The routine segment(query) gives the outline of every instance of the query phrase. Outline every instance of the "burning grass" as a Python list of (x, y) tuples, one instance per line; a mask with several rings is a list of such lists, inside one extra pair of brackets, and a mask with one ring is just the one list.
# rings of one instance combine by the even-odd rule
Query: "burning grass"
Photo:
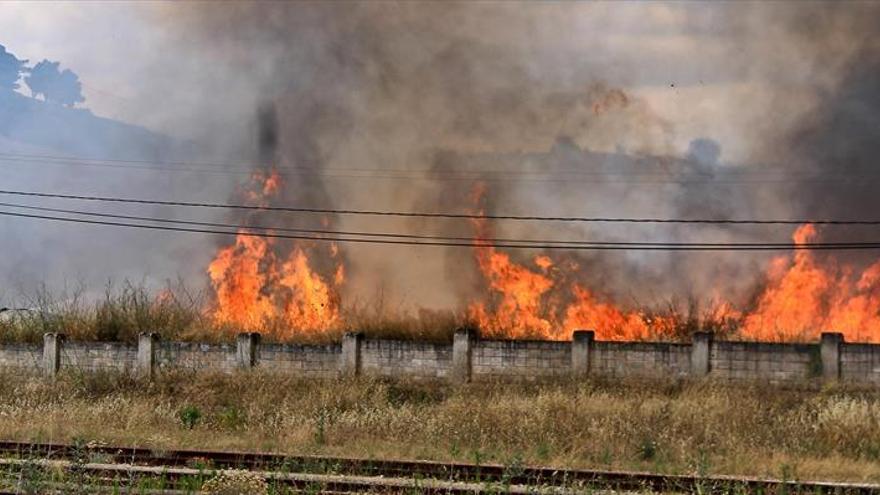
[(211, 304), (202, 292), (189, 290), (183, 283), (173, 284), (155, 293), (143, 286), (126, 282), (119, 286), (109, 285), (97, 301), (88, 302), (82, 287), (56, 297), (44, 288), (18, 299), (17, 310), (5, 312), (0, 319), (0, 342), (42, 342), (43, 332), (62, 332), (75, 341), (116, 341), (135, 342), (140, 332), (156, 332), (164, 340), (211, 342), (232, 341), (237, 333), (247, 330), (260, 330), (268, 341), (307, 343), (327, 343), (340, 341), (344, 331), (357, 329), (370, 337), (439, 342), (451, 342), (455, 330), (469, 324), (463, 316), (452, 311), (419, 310), (414, 313), (390, 309), (381, 304), (353, 306), (345, 311), (338, 325), (318, 331), (292, 331), (285, 319), (267, 319), (260, 327), (244, 327), (215, 318), (211, 310)]
[(0, 438), (63, 442), (79, 440), (165, 448), (243, 449), (383, 458), (409, 458), (648, 470), (675, 473), (738, 474), (806, 479), (813, 478), (880, 482), (880, 391), (784, 389), (747, 385), (731, 387), (712, 383), (590, 381), (539, 384), (474, 384), (459, 388), (438, 384), (362, 379), (321, 381), (255, 372), (230, 375), (178, 373), (163, 374), (149, 384), (124, 375), (63, 373), (55, 382), (12, 374), (0, 374)]
[[(342, 311), (335, 326), (321, 330), (291, 328), (287, 319), (267, 319), (260, 327), (244, 327), (213, 317), (211, 299), (201, 292), (189, 289), (182, 283), (171, 284), (159, 291), (151, 291), (144, 286), (126, 282), (119, 285), (108, 285), (101, 297), (88, 299), (83, 287), (57, 296), (44, 289), (19, 298), (17, 306), (26, 309), (0, 314), (0, 342), (42, 342), (43, 332), (63, 332), (72, 340), (136, 342), (138, 333), (155, 331), (164, 340), (211, 342), (230, 342), (240, 331), (257, 330), (264, 334), (264, 340), (300, 343), (337, 343), (346, 331), (359, 331), (372, 338), (441, 342), (451, 342), (454, 332), (460, 328), (473, 328), (486, 338), (548, 338), (544, 333), (534, 328), (515, 329), (500, 325), (483, 326), (466, 311), (418, 310), (410, 311), (385, 305), (379, 296), (373, 304), (356, 304)], [(703, 308), (694, 300), (684, 303), (670, 302), (664, 306), (638, 313), (645, 322), (663, 322), (638, 337), (647, 340), (672, 341), (689, 341), (691, 333), (702, 330), (712, 330), (721, 338), (737, 338), (737, 321)], [(560, 333), (558, 338), (571, 338)]]

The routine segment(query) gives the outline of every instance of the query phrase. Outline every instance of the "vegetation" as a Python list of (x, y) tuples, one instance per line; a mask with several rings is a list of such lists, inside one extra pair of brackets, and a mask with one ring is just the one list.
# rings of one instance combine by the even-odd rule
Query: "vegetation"
[[(880, 482), (880, 392), (831, 388), (820, 390), (768, 388), (756, 385), (726, 386), (712, 383), (591, 381), (532, 384), (485, 383), (456, 388), (434, 383), (363, 379), (324, 381), (253, 372), (228, 375), (172, 372), (148, 383), (120, 374), (83, 374), (70, 371), (53, 381), (0, 372), (0, 439), (65, 442), (74, 440), (155, 448), (235, 449), (380, 458), (409, 458), (643, 470), (676, 473), (725, 474)], [(199, 421), (182, 421), (181, 410), (199, 410)]]
[[(102, 298), (86, 297), (86, 291), (80, 287), (56, 296), (45, 288), (18, 298), (17, 304), (10, 304), (9, 299), (0, 297), (0, 307), (12, 306), (21, 310), (0, 312), (0, 342), (41, 342), (45, 332), (64, 332), (71, 340), (90, 341), (118, 341), (135, 343), (140, 332), (155, 332), (164, 340), (212, 342), (230, 342), (241, 329), (217, 323), (210, 315), (211, 299), (203, 293), (189, 289), (181, 282), (170, 284), (159, 292), (153, 292), (142, 285), (126, 282), (119, 286), (108, 284)], [(346, 331), (357, 330), (369, 337), (436, 342), (451, 342), (455, 331), (461, 327), (481, 331), (463, 312), (420, 309), (414, 313), (386, 305), (380, 296), (371, 304), (356, 304), (345, 309), (341, 318), (344, 323), (338, 328), (319, 332), (302, 331), (292, 332), (280, 322), (268, 322), (263, 332), (264, 340), (300, 343), (324, 343), (339, 342)], [(682, 304), (671, 303), (644, 314), (647, 320), (660, 322), (649, 339), (664, 341), (689, 341), (692, 333), (708, 329), (723, 338), (736, 338), (736, 321), (725, 315), (706, 311), (693, 301)], [(538, 333), (523, 335), (527, 338), (542, 338)], [(484, 334), (488, 337), (503, 337), (503, 334)]]
[(263, 495), (268, 493), (269, 489), (268, 485), (265, 480), (256, 474), (245, 471), (237, 471), (231, 470), (221, 472), (214, 478), (205, 483), (201, 488), (202, 493), (213, 495), (238, 495), (242, 494), (257, 495)]
[(0, 90), (14, 90), (19, 88), (18, 80), (26, 70), (26, 66), (27, 60), (20, 60), (11, 53), (8, 52), (4, 46), (0, 43)]
[(44, 59), (29, 70), (30, 74), (24, 79), (34, 97), (41, 96), (48, 102), (53, 102), (68, 106), (72, 106), (86, 100), (82, 94), (82, 85), (77, 75), (69, 69), (59, 70), (60, 62), (54, 62)]

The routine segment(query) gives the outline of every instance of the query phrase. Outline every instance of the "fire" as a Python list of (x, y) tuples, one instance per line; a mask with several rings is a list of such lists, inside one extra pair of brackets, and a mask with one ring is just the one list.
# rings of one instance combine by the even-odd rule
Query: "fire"
[[(473, 302), (468, 309), (468, 315), (485, 333), (510, 338), (532, 337), (557, 340), (569, 339), (574, 329), (595, 329), (598, 338), (608, 340), (634, 340), (648, 338), (655, 329), (668, 326), (670, 322), (655, 321), (640, 313), (623, 311), (610, 302), (602, 301), (589, 290), (576, 282), (566, 284), (563, 280), (567, 268), (578, 269), (573, 263), (561, 269), (548, 255), (539, 255), (532, 258), (535, 270), (515, 262), (508, 255), (487, 244), (490, 228), (485, 219), (479, 218), (472, 221), (477, 235), (474, 251), (478, 267), (489, 290), (489, 301)], [(485, 192), (484, 185), (478, 185), (471, 197), (478, 203), (482, 202)]]
[(553, 330), (553, 324), (545, 317), (549, 310), (542, 303), (544, 296), (553, 286), (553, 281), (548, 277), (530, 270), (524, 266), (514, 263), (507, 254), (501, 253), (491, 247), (478, 247), (476, 255), (479, 266), (487, 281), (490, 289), (500, 296), (491, 314), (484, 303), (473, 303), (469, 309), (470, 317), (478, 322), (481, 328), (491, 331), (506, 331), (508, 337), (522, 337), (532, 332), (538, 332), (542, 335), (549, 336)]
[[(674, 321), (657, 317), (653, 319), (641, 313), (623, 311), (612, 303), (600, 300), (593, 292), (577, 283), (566, 285), (558, 279), (555, 273), (547, 273), (552, 261), (546, 256), (536, 256), (532, 261), (538, 270), (533, 270), (524, 265), (512, 261), (509, 255), (498, 251), (492, 247), (475, 247), (477, 262), (490, 290), (491, 303), (477, 302), (470, 304), (468, 315), (485, 333), (511, 338), (535, 337), (544, 339), (561, 340), (569, 339), (574, 329), (594, 329), (597, 333), (597, 338), (605, 340), (636, 340), (645, 339), (657, 333), (669, 333)], [(559, 302), (564, 298), (570, 299), (566, 305)]]
[[(771, 259), (762, 286), (751, 303), (741, 307), (719, 298), (696, 320), (673, 311), (655, 311), (645, 308), (628, 308), (589, 288), (589, 268), (568, 258), (542, 253), (519, 259), (490, 244), (491, 225), (482, 217), (486, 190), (482, 184), (474, 189), (472, 200), (478, 205), (478, 217), (471, 222), (475, 232), (473, 251), (475, 263), (485, 285), (485, 294), (466, 305), (467, 317), (489, 337), (567, 340), (575, 329), (593, 329), (600, 340), (639, 340), (682, 337), (695, 329), (733, 328), (733, 337), (766, 341), (815, 341), (822, 331), (838, 331), (852, 342), (880, 342), (880, 260), (862, 270), (807, 249)], [(342, 324), (340, 290), (346, 282), (346, 272), (337, 243), (292, 242), (249, 236), (241, 230), (232, 244), (220, 248), (207, 269), (216, 296), (212, 316), (218, 323), (242, 329), (274, 332), (282, 339), (340, 328)], [(276, 170), (255, 173), (243, 194), (251, 204), (270, 205), (284, 185)], [(808, 224), (798, 227), (792, 236), (795, 244), (804, 244), (818, 237), (816, 227)], [(322, 218), (322, 225), (330, 227), (330, 219)]]
[[(233, 326), (245, 330), (257, 330), (274, 329), (280, 338), (290, 337), (297, 333), (321, 332), (337, 327), (340, 320), (340, 305), (339, 290), (345, 281), (343, 265), (339, 259), (338, 247), (333, 243), (326, 249), (304, 242), (288, 243), (275, 239), (250, 236), (242, 229), (232, 245), (221, 248), (207, 269), (215, 295), (214, 319), (220, 324)], [(244, 195), (252, 204), (268, 206), (284, 184), (276, 169), (267, 173), (259, 172), (253, 175)], [(335, 266), (331, 277), (324, 277), (316, 271), (310, 256), (321, 256)]]
[[(760, 296), (754, 310), (745, 317), (742, 329), (743, 336), (759, 340), (815, 340), (823, 330), (842, 332), (847, 340), (861, 342), (880, 342), (880, 261), (871, 265), (855, 280), (853, 267), (839, 264), (832, 259), (820, 262), (811, 250), (797, 251), (793, 257), (785, 256), (778, 257), (771, 262), (766, 288)], [(814, 225), (807, 224), (798, 228), (793, 236), (794, 242), (801, 245), (817, 237)]]
[[(638, 340), (677, 337), (695, 326), (704, 330), (711, 325), (736, 328), (733, 337), (766, 341), (815, 341), (823, 331), (842, 332), (847, 340), (855, 342), (880, 342), (880, 260), (858, 274), (854, 267), (840, 264), (833, 259), (821, 259), (811, 250), (802, 250), (774, 258), (769, 265), (763, 286), (752, 305), (740, 309), (728, 301), (715, 301), (695, 324), (672, 311), (662, 314), (624, 308), (585, 287), (588, 273), (576, 273), (578, 280), (570, 281), (572, 272), (581, 268), (574, 264), (561, 265), (547, 255), (534, 256), (529, 263), (517, 263), (510, 256), (487, 243), (489, 226), (483, 218), (472, 222), (478, 237), (473, 248), (477, 266), (486, 284), (488, 296), (469, 305), (468, 315), (487, 335), (511, 338), (534, 337), (557, 340), (568, 339), (575, 329), (593, 329), (602, 340)], [(802, 245), (817, 237), (815, 226), (807, 224), (799, 227), (793, 234), (794, 243)], [(478, 204), (483, 201), (484, 187), (475, 188), (474, 199)]]

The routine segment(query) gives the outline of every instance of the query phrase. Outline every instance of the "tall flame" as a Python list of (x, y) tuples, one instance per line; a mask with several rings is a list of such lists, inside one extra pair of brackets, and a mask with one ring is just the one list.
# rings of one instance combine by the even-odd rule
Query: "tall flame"
[[(520, 262), (490, 243), (491, 226), (483, 216), (486, 189), (481, 183), (472, 194), (479, 216), (471, 222), (475, 232), (474, 260), (485, 284), (485, 294), (467, 305), (467, 315), (487, 336), (567, 340), (575, 329), (593, 329), (602, 340), (638, 340), (680, 336), (689, 331), (704, 327), (672, 311), (662, 312), (623, 307), (588, 287), (589, 272), (577, 262), (540, 253)], [(281, 242), (275, 239), (249, 236), (243, 229), (231, 245), (220, 248), (207, 270), (215, 292), (213, 316), (218, 323), (242, 329), (274, 332), (282, 340), (304, 333), (315, 334), (338, 328), (342, 325), (340, 291), (347, 277), (336, 243)], [(815, 340), (822, 331), (841, 331), (849, 341), (880, 342), (880, 260), (859, 272), (855, 267), (809, 250), (796, 250), (794, 254), (778, 256), (770, 261), (763, 286), (749, 305), (739, 308), (728, 301), (719, 301), (704, 314), (705, 320), (736, 329), (734, 336), (762, 341), (794, 341)], [(255, 173), (244, 194), (250, 204), (269, 205), (284, 185), (276, 170), (265, 173)], [(815, 226), (806, 223), (795, 230), (792, 240), (801, 245), (819, 236)]]
[[(486, 282), (489, 293), (489, 301), (476, 301), (469, 306), (468, 315), (486, 334), (513, 338), (532, 337), (559, 340), (569, 339), (574, 329), (588, 328), (595, 330), (599, 339), (634, 340), (647, 338), (659, 331), (665, 333), (672, 322), (650, 317), (638, 312), (622, 310), (612, 303), (601, 300), (587, 288), (576, 282), (565, 283), (564, 270), (579, 268), (571, 262), (561, 269), (548, 255), (538, 255), (532, 258), (534, 269), (513, 261), (509, 255), (499, 251), (488, 243), (490, 228), (484, 217), (472, 220), (476, 235), (474, 251), (478, 267)], [(480, 205), (485, 195), (485, 186), (480, 184), (473, 190), (472, 199)], [(480, 207), (477, 214), (482, 217), (484, 210)]]
[[(478, 218), (473, 223), (477, 236), (474, 252), (477, 265), (488, 289), (488, 298), (469, 304), (468, 315), (487, 334), (516, 338), (531, 336), (550, 339), (568, 339), (575, 329), (593, 329), (601, 340), (637, 340), (650, 338), (683, 336), (681, 332), (696, 328), (676, 313), (653, 314), (644, 310), (628, 310), (598, 295), (584, 285), (585, 274), (580, 273), (579, 281), (569, 281), (572, 277), (566, 271), (576, 271), (579, 267), (571, 263), (562, 268), (547, 255), (535, 256), (531, 261), (533, 267), (513, 261), (510, 256), (487, 243), (489, 227), (484, 218)], [(794, 254), (776, 257), (770, 262), (764, 286), (752, 304), (744, 308), (737, 308), (729, 301), (717, 301), (703, 316), (703, 321), (738, 329), (734, 336), (762, 341), (815, 341), (823, 331), (842, 332), (847, 340), (859, 342), (880, 342), (880, 260), (869, 266), (859, 274), (853, 266), (840, 264), (833, 259), (821, 259), (811, 250), (797, 250)], [(807, 224), (799, 227), (793, 234), (794, 243), (801, 245), (818, 236), (814, 225)], [(481, 185), (475, 189), (473, 200), (481, 204), (486, 188)]]
[[(847, 340), (863, 342), (880, 342), (880, 261), (871, 265), (856, 279), (853, 267), (839, 264), (832, 259), (820, 262), (811, 250), (797, 251), (793, 257), (781, 256), (771, 261), (766, 289), (760, 296), (756, 308), (744, 318), (742, 330), (744, 336), (760, 340), (815, 340), (822, 331), (837, 331), (843, 333)], [(814, 225), (807, 224), (799, 227), (793, 235), (794, 243), (803, 244), (818, 236)]]
[[(271, 330), (280, 338), (287, 338), (299, 333), (321, 332), (337, 327), (340, 321), (340, 305), (339, 290), (345, 280), (343, 265), (339, 259), (337, 246), (331, 243), (327, 249), (304, 242), (289, 243), (270, 238), (249, 236), (245, 230), (240, 230), (233, 244), (220, 249), (207, 269), (215, 294), (216, 304), (212, 314), (217, 323), (247, 330)], [(273, 169), (268, 173), (257, 172), (253, 175), (244, 195), (252, 204), (267, 206), (284, 185), (281, 176)], [(336, 267), (330, 276), (322, 276), (315, 269), (309, 256), (322, 256)]]

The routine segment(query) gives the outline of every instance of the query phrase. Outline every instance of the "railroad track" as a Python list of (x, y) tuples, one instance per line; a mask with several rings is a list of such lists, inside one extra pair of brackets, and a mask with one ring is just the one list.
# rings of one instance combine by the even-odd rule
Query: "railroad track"
[(162, 450), (128, 447), (42, 443), (0, 442), (0, 464), (9, 467), (28, 465), (73, 471), (109, 481), (138, 477), (163, 476), (173, 487), (185, 480), (212, 476), (216, 470), (241, 469), (258, 472), (275, 486), (286, 487), (294, 491), (329, 493), (351, 493), (368, 491), (386, 493), (411, 493), (415, 489), (421, 493), (476, 493), (488, 491), (564, 493), (586, 489), (688, 493), (843, 494), (880, 494), (880, 485), (713, 476), (667, 475), (639, 472), (563, 469), (514, 465), (450, 463), (446, 462), (301, 456), (266, 453), (195, 450)]

